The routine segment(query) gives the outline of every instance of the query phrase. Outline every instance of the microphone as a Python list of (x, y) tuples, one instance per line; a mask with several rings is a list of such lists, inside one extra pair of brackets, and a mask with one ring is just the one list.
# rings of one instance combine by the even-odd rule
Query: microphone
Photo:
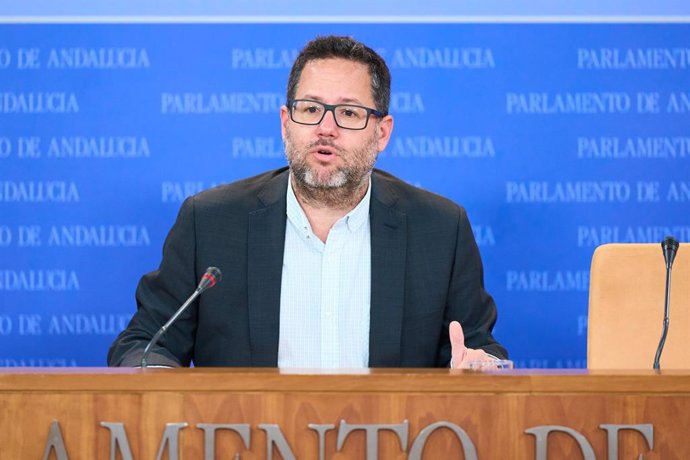
[(148, 364), (147, 360), (152, 348), (171, 325), (202, 292), (215, 286), (222, 278), (221, 270), (216, 267), (209, 267), (201, 278), (200, 282), (195, 290), (190, 296), (175, 313), (157, 332), (149, 342), (145, 348), (141, 360), (141, 368), (147, 368)]
[(667, 236), (661, 243), (665, 264), (667, 269), (670, 270), (675, 258), (679, 245), (678, 241), (672, 236)]
[(666, 279), (665, 296), (664, 315), (662, 333), (658, 347), (654, 358), (653, 369), (658, 371), (661, 368), (659, 363), (668, 332), (669, 322), (670, 291), (671, 283), (671, 273), (672, 265), (679, 247), (678, 241), (673, 236), (667, 236), (661, 243), (666, 269)]

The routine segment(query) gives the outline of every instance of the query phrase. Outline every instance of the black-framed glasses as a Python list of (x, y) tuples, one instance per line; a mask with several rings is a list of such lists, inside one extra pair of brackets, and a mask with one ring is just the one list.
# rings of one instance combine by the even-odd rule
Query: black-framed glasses
[(307, 99), (287, 100), (287, 105), (292, 121), (299, 124), (308, 125), (319, 125), (329, 110), (333, 113), (336, 125), (341, 128), (353, 130), (361, 130), (366, 128), (368, 124), (369, 116), (373, 115), (380, 118), (387, 115), (377, 110), (358, 105), (344, 104), (337, 104), (333, 105)]

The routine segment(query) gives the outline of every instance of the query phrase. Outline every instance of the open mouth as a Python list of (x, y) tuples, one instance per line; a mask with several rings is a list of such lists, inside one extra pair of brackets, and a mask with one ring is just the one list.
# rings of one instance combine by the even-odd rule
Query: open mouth
[(310, 146), (310, 153), (324, 159), (329, 158), (334, 158), (338, 156), (339, 152), (339, 148), (329, 142), (324, 141), (320, 141), (315, 143)]

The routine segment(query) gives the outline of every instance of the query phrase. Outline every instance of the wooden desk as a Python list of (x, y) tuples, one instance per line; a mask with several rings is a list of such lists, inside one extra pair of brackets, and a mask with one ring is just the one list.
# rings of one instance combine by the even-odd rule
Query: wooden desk
[[(368, 370), (334, 374), (320, 371), (287, 372), (274, 369), (70, 369), (0, 369), (0, 460), (42, 459), (53, 420), (58, 422), (69, 460), (110, 459), (112, 426), (123, 426), (134, 460), (156, 459), (167, 423), (186, 423), (170, 430), (178, 435), (180, 459), (236, 459), (267, 459), (267, 439), (284, 440), (297, 459), (319, 459), (318, 428), (309, 428), (310, 424), (332, 425), (332, 429), (322, 426), (324, 459), (365, 459), (367, 450), (365, 430), (356, 430), (345, 436), (351, 424), (391, 425), (399, 431), (384, 430), (369, 440), (378, 439), (378, 459), (413, 459), (413, 448), (425, 444), (422, 459), (463, 459), (461, 442), (451, 427), (457, 426), (466, 433), (480, 459), (537, 459), (537, 437), (525, 430), (547, 426), (563, 426), (583, 436), (599, 460), (607, 458), (607, 432), (600, 424), (653, 425), (653, 448), (650, 453), (643, 433), (628, 428), (619, 432), (618, 459), (632, 459), (644, 452), (645, 458), (690, 459), (690, 371), (669, 371), (656, 375), (651, 371), (519, 370), (485, 374), (439, 369)], [(583, 458), (581, 447), (572, 435), (554, 431), (548, 435), (548, 459)], [(237, 431), (218, 429), (212, 437), (215, 451), (206, 453), (210, 445), (205, 433), (214, 433), (208, 424), (247, 424), (248, 449)], [(281, 446), (272, 445), (273, 458), (281, 458)], [(438, 422), (446, 422), (446, 427), (433, 430)], [(423, 430), (432, 432), (423, 443)], [(163, 458), (176, 458), (166, 450)]]

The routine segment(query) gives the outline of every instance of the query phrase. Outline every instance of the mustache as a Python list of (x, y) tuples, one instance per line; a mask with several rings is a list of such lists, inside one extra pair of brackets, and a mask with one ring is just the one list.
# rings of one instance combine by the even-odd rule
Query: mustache
[(325, 146), (330, 147), (334, 149), (340, 154), (343, 150), (340, 146), (336, 145), (332, 140), (328, 139), (319, 139), (319, 140), (312, 142), (308, 144), (306, 150), (308, 150), (314, 147), (321, 146)]

